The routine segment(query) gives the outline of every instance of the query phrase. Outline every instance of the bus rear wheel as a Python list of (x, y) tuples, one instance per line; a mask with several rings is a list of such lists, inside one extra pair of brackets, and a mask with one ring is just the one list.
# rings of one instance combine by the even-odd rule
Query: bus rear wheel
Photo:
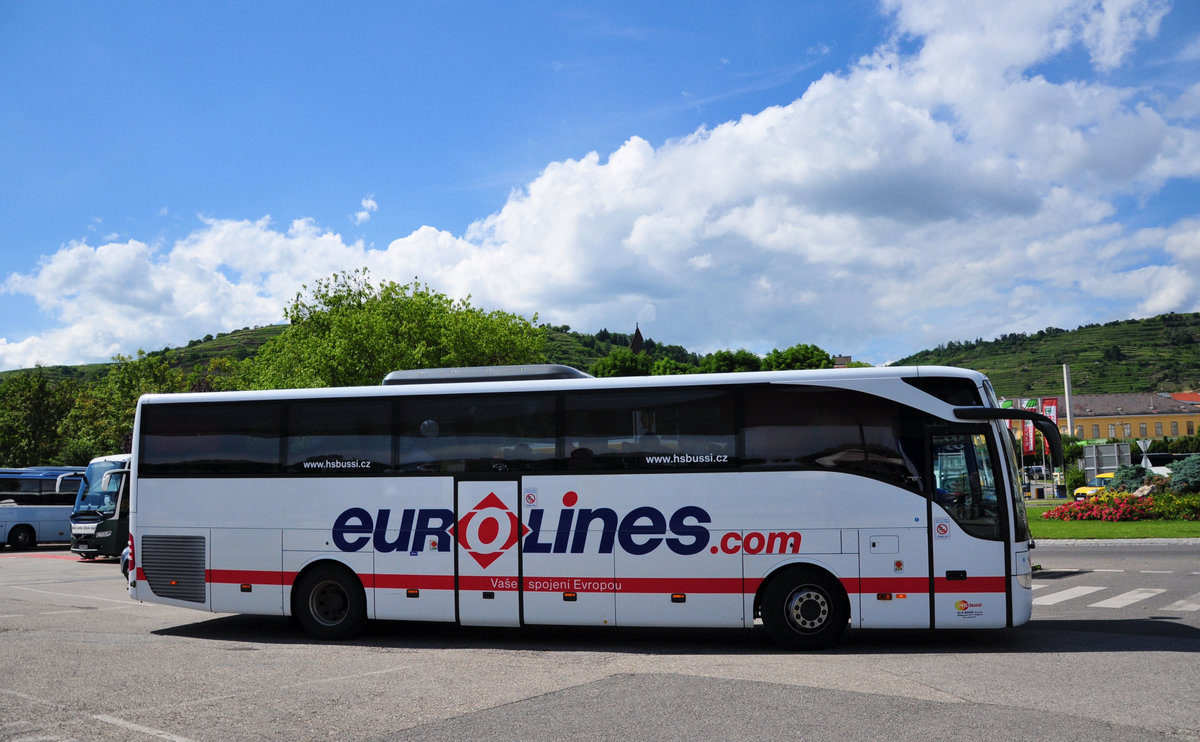
[(366, 624), (365, 596), (360, 580), (346, 568), (332, 565), (321, 565), (304, 574), (293, 587), (293, 614), (299, 624), (312, 637), (325, 640), (347, 639), (360, 634)]
[(25, 525), (20, 525), (15, 527), (10, 531), (8, 541), (9, 545), (15, 550), (28, 550), (36, 547), (36, 535), (32, 527)]
[(810, 568), (792, 568), (772, 578), (763, 595), (761, 613), (764, 625), (771, 638), (780, 645), (794, 649), (819, 649), (831, 646), (836, 643), (847, 626), (849, 618), (848, 598), (840, 583), (826, 572)]

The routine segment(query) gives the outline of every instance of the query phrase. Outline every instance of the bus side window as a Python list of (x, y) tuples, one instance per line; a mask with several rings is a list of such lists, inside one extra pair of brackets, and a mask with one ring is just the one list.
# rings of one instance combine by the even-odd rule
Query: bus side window
[(341, 476), (392, 471), (391, 432), (392, 401), (385, 399), (334, 399), (290, 402), (288, 413), (285, 468), (287, 472), (308, 475), (332, 475)]
[(402, 471), (427, 473), (472, 471), (541, 470), (558, 468), (555, 441), (555, 396), (548, 394), (524, 395), (482, 395), (467, 397), (415, 397), (402, 400), (399, 445), (399, 467)]
[(206, 404), (202, 403), (161, 404), (147, 405), (141, 412), (141, 453), (138, 476), (162, 477), (201, 475), (274, 475), (280, 472), (280, 444), (282, 403), (271, 401)]
[(570, 469), (625, 470), (674, 470), (728, 468), (736, 465), (736, 441), (732, 394), (726, 390), (699, 387), (673, 390), (620, 390), (566, 394), (564, 446)]
[(980, 431), (932, 435), (934, 490), (934, 500), (967, 532), (980, 538), (997, 539), (1002, 537), (1002, 521), (988, 436)]
[(874, 478), (915, 492), (922, 493), (923, 421), (919, 413), (885, 399), (852, 391), (815, 387), (766, 385), (747, 389), (745, 395), (745, 457), (747, 466), (754, 468), (824, 469)]

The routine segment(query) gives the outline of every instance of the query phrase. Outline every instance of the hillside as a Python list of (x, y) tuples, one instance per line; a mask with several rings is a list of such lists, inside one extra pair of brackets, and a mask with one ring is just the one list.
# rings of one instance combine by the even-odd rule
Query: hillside
[[(1163, 315), (1152, 318), (1083, 326), (1070, 331), (1050, 327), (1032, 334), (1006, 334), (997, 339), (952, 342), (902, 358), (893, 365), (946, 365), (980, 370), (990, 376), (998, 393), (1004, 396), (1062, 393), (1062, 363), (1071, 364), (1073, 393), (1170, 392), (1200, 389), (1200, 313)], [(243, 329), (190, 342), (186, 347), (153, 351), (149, 355), (169, 353), (172, 364), (186, 371), (219, 357), (246, 358), (283, 331), (283, 325)], [(596, 333), (578, 333), (565, 326), (547, 326), (546, 361), (585, 369), (616, 347), (630, 347), (631, 335), (602, 330)], [(94, 380), (105, 372), (109, 364), (45, 367), (44, 372), (53, 380), (69, 378), (85, 382)], [(691, 364), (699, 363), (699, 356), (678, 345), (666, 345), (647, 338), (644, 348), (653, 358), (668, 357)]]
[(945, 365), (975, 369), (987, 373), (1000, 396), (1060, 393), (1063, 387), (1062, 364), (1070, 364), (1073, 393), (1172, 392), (1200, 389), (1200, 313), (1184, 314), (1171, 313), (1147, 319), (1118, 321), (1100, 325), (1086, 325), (1070, 331), (1050, 327), (1029, 335), (1022, 333), (1008, 334), (991, 341), (952, 342), (901, 359), (893, 365)]
[[(210, 359), (224, 357), (243, 359), (252, 355), (265, 343), (282, 333), (285, 325), (273, 325), (264, 327), (247, 328), (191, 341), (185, 348), (167, 348), (147, 352), (148, 357), (170, 354), (171, 365), (189, 372), (197, 365), (206, 365)], [(95, 381), (107, 373), (110, 363), (90, 363), (92, 364), (44, 366), (43, 371), (48, 380), (56, 382), (68, 379), (85, 383)], [(12, 370), (0, 372), (0, 378), (20, 371)]]

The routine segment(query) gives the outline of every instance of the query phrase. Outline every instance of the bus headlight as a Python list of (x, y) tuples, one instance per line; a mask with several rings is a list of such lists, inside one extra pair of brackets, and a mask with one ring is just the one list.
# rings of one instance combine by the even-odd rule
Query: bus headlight
[(1030, 572), (1016, 575), (1018, 584), (1021, 588), (1028, 589), (1032, 589), (1032, 576)]
[(95, 533), (95, 538), (101, 538), (108, 537), (112, 535), (112, 531), (99, 531)]

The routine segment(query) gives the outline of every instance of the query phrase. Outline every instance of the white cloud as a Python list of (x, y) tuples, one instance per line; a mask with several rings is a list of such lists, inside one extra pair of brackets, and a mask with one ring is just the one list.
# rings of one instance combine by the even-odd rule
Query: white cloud
[(379, 209), (373, 195), (366, 197), (361, 200), (362, 209), (353, 215), (352, 220), (355, 225), (360, 225), (370, 220), (372, 214)]
[[(339, 270), (368, 266), (376, 278), (423, 281), (453, 296), (584, 330), (641, 328), (646, 336), (699, 351), (745, 347), (759, 352), (803, 342), (878, 362), (951, 340), (1160, 312), (1200, 310), (1200, 239), (1195, 219), (1138, 228), (1122, 224), (1119, 202), (1156, 193), (1169, 178), (1200, 176), (1200, 132), (1195, 127), (1195, 89), (1173, 102), (1091, 78), (1053, 82), (1032, 71), (1074, 45), (1087, 51), (1096, 70), (1111, 71), (1130, 57), (1137, 43), (1156, 34), (1166, 6), (1156, 0), (1049, 0), (1037, 3), (885, 0), (898, 32), (919, 44), (886, 43), (842, 73), (825, 75), (796, 100), (680, 137), (657, 147), (634, 135), (606, 158), (597, 153), (549, 164), (496, 212), (477, 221), (461, 237), (427, 226), (374, 250), (299, 219), (282, 232), (265, 218), (255, 222), (208, 219), (193, 234), (171, 245), (72, 243), (43, 260), (35, 272), (10, 276), (4, 290), (34, 296), (61, 328), (17, 342), (0, 341), (0, 366), (101, 358), (114, 352), (181, 343), (209, 332), (277, 321), (300, 285)], [(364, 223), (378, 207), (369, 196), (353, 221)]]

